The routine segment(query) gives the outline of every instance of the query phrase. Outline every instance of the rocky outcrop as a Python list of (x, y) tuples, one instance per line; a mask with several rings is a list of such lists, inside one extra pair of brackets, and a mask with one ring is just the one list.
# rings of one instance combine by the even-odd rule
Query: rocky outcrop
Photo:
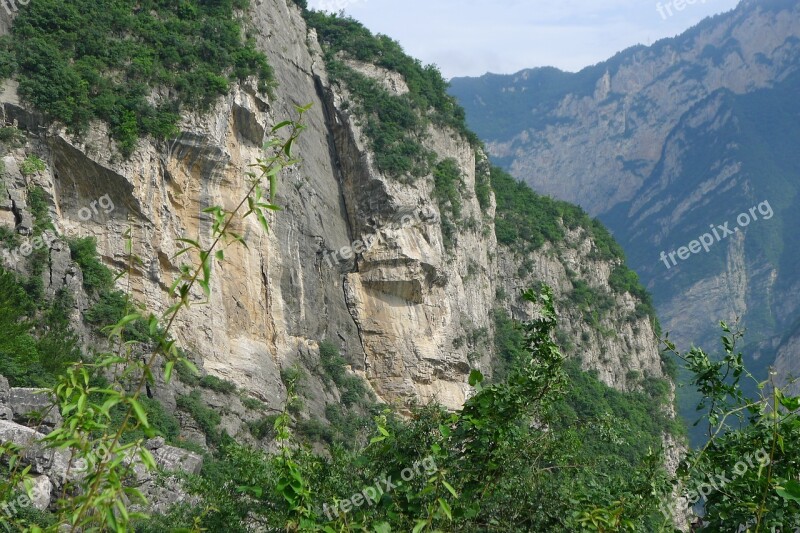
[[(190, 237), (206, 244), (212, 221), (204, 210), (217, 204), (232, 209), (246, 192), (246, 173), (263, 153), (263, 144), (273, 124), (294, 116), (294, 105), (314, 104), (304, 118), (308, 126), (295, 147), (303, 162), (282, 174), (276, 201), (283, 209), (270, 215), (268, 233), (252, 218), (234, 228), (250, 245), (227, 247), (224, 261), (213, 266), (211, 294), (207, 299), (198, 288), (190, 297), (193, 305), (180, 314), (172, 333), (206, 373), (236, 384), (237, 394), (218, 394), (211, 390), (155, 380), (153, 395), (172, 411), (179, 397), (193, 393), (221, 416), (220, 429), (241, 441), (252, 443), (245, 426), (259, 417), (243, 400), (259, 400), (265, 413), (279, 412), (287, 397), (281, 373), (297, 365), (306, 371), (306, 409), (319, 416), (340, 398), (318, 378), (320, 340), (336, 343), (355, 374), (364, 376), (380, 400), (400, 406), (435, 401), (455, 410), (469, 396), (468, 375), (475, 366), (490, 375), (494, 343), (493, 311), (501, 306), (518, 319), (529, 319), (533, 310), (517, 298), (521, 290), (543, 282), (552, 285), (561, 304), (561, 326), (567, 338), (582, 340), (569, 350), (608, 384), (624, 390), (636, 389), (638, 376), (665, 377), (649, 318), (632, 316), (638, 302), (629, 294), (613, 294), (613, 309), (591, 324), (565, 300), (579, 280), (598, 291), (612, 294), (608, 279), (617, 262), (596, 259), (596, 244), (578, 229), (563, 242), (526, 253), (499, 245), (495, 236), (495, 201), (482, 207), (475, 192), (477, 180), (488, 180), (484, 156), (457, 132), (431, 125), (425, 142), (439, 160), (454, 159), (461, 177), (462, 209), (447, 240), (431, 174), (410, 183), (381, 174), (369, 142), (349, 101), (347, 88), (329, 80), (314, 31), (309, 32), (297, 6), (284, 0), (264, 0), (251, 7), (252, 32), (280, 81), (273, 98), (258, 92), (255, 80), (237, 84), (205, 114), (184, 114), (178, 136), (163, 143), (144, 138), (129, 159), (121, 158), (103, 123), (94, 123), (83, 137), (74, 137), (57, 125), (45, 126), (34, 112), (19, 103), (13, 82), (3, 90), (2, 118), (26, 130), (26, 144), (6, 155), (8, 202), (0, 198), (0, 223), (26, 232), (26, 192), (34, 186), (43, 189), (58, 238), (47, 239), (50, 260), (43, 277), (49, 294), (65, 287), (78, 293), (73, 311), (77, 318), (89, 308), (79, 271), (71, 262), (64, 236), (94, 237), (105, 264), (128, 270), (124, 236), (130, 230), (134, 252), (143, 262), (130, 266), (130, 279), (120, 283), (148, 310), (160, 314), (172, 304), (167, 291), (181, 267), (181, 238)], [(148, 445), (164, 471), (195, 472), (202, 466), (198, 457), (155, 440)], [(409, 90), (401, 75), (374, 66), (348, 61), (350, 66), (399, 96)], [(176, 410), (181, 426), (180, 439), (207, 447), (207, 436), (188, 412)], [(47, 170), (24, 176), (16, 169), (30, 152), (46, 161)], [(137, 482), (157, 494), (168, 490), (134, 464)], [(23, 272), (27, 265), (7, 259), (7, 266)]]
[[(60, 426), (61, 414), (53, 404), (51, 398), (37, 390), (9, 387), (5, 377), (0, 376), (0, 413), (13, 413), (14, 421), (0, 418), (0, 444), (12, 444), (21, 449), (20, 458), (24, 465), (30, 466), (29, 480), (32, 497), (29, 501), (25, 496), (19, 504), (23, 507), (32, 506), (40, 510), (47, 509), (54, 501), (55, 491), (63, 488), (65, 484), (77, 481), (85, 474), (85, 468), (79, 459), (72, 459), (66, 451), (50, 448), (44, 441), (47, 432)], [(165, 444), (163, 437), (147, 441), (146, 447), (152, 454), (158, 468), (155, 472), (148, 471), (138, 457), (133, 455), (124, 462), (130, 464), (130, 470), (133, 474), (132, 484), (151, 496), (152, 509), (164, 510), (179, 502), (191, 500), (174, 477), (170, 479), (170, 474), (199, 474), (203, 464), (203, 457), (195, 453)], [(48, 414), (42, 419), (41, 414)]]
[[(45, 189), (56, 228), (63, 235), (96, 237), (99, 251), (109, 266), (124, 267), (124, 232), (131, 228), (135, 253), (144, 260), (142, 268), (134, 268), (131, 284), (136, 299), (157, 313), (170, 305), (166, 290), (178, 270), (179, 237), (205, 235), (210, 223), (203, 209), (211, 205), (233, 206), (244, 191), (244, 172), (261, 154), (261, 144), (269, 125), (292, 115), (290, 103), (314, 103), (306, 118), (308, 126), (296, 147), (304, 162), (282, 178), (277, 201), (284, 209), (271, 217), (269, 234), (252, 219), (236, 230), (247, 237), (249, 248), (232, 246), (226, 250), (226, 260), (213, 268), (213, 290), (207, 305), (194, 305), (181, 316), (174, 331), (207, 372), (234, 383), (247, 393), (278, 409), (286, 396), (279, 370), (294, 365), (323, 338), (338, 344), (355, 372), (363, 372), (380, 398), (400, 404), (436, 400), (449, 407), (458, 407), (468, 395), (467, 375), (474, 364), (488, 370), (492, 343), (486, 342), (477, 361), (469, 361), (475, 349), (458, 342), (474, 331), (492, 331), (491, 315), (498, 287), (531, 283), (533, 276), (520, 281), (514, 261), (506, 261), (494, 237), (493, 207), (483, 211), (474, 196), (477, 154), (465, 139), (446, 129), (430, 128), (428, 143), (439, 159), (454, 158), (463, 177), (463, 224), (458, 226), (453, 249), (446, 248), (430, 176), (408, 185), (379, 173), (361, 128), (344, 104), (347, 89), (329, 82), (313, 32), (308, 33), (299, 11), (281, 0), (273, 0), (252, 8), (253, 28), (262, 28), (257, 42), (266, 51), (280, 81), (274, 101), (259, 93), (252, 84), (238, 85), (207, 114), (183, 116), (180, 136), (164, 144), (143, 140), (129, 160), (120, 159), (104, 125), (96, 122), (86, 136), (77, 140), (55, 126), (6, 158), (9, 170), (32, 149), (47, 162), (47, 171), (26, 177), (12, 171), (7, 190), (21, 198), (31, 184)], [(607, 383), (623, 386), (628, 371), (616, 344), (601, 346), (593, 335), (586, 348), (606, 358), (586, 357), (585, 366), (597, 369)], [(619, 324), (621, 344), (638, 347), (650, 362), (633, 364), (661, 375), (656, 345), (643, 326), (638, 340), (627, 325)], [(365, 75), (371, 76), (400, 95), (408, 89), (398, 75), (373, 66), (353, 64)], [(64, 261), (52, 261), (48, 274), (57, 287), (79, 283), (74, 271)], [(373, 243), (368, 249), (345, 257), (338, 253), (360, 241)], [(528, 259), (543, 263), (548, 271), (560, 270), (545, 251)], [(610, 268), (588, 263), (584, 271), (599, 279)], [(548, 282), (566, 286), (567, 278), (549, 275)], [(6, 117), (23, 109), (7, 102)], [(58, 259), (61, 243), (51, 245), (51, 256)], [(76, 302), (76, 315), (85, 310), (86, 301)], [(262, 30), (280, 26), (280, 33)]]
[(62, 418), (53, 398), (45, 391), (28, 388), (11, 388), (7, 404), (13, 414), (13, 419), (15, 422), (32, 424), (39, 426), (43, 429), (53, 429), (61, 424)]

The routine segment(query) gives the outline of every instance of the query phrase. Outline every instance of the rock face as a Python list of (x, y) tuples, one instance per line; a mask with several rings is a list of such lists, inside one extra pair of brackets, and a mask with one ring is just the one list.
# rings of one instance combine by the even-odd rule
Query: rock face
[[(401, 405), (435, 400), (451, 408), (459, 407), (468, 394), (467, 376), (472, 365), (488, 371), (493, 344), (492, 310), (503, 306), (519, 319), (530, 312), (515, 299), (520, 290), (539, 280), (552, 284), (560, 297), (572, 290), (568, 269), (599, 290), (608, 290), (608, 276), (615, 265), (592, 259), (592, 241), (576, 234), (564, 249), (542, 249), (524, 258), (497, 244), (494, 234), (494, 204), (482, 210), (473, 192), (481, 156), (455, 132), (431, 127), (429, 144), (439, 159), (453, 158), (464, 179), (463, 217), (475, 223), (457, 227), (452, 250), (445, 245), (431, 176), (407, 185), (379, 173), (359, 123), (346, 107), (347, 89), (329, 82), (314, 32), (308, 32), (299, 10), (288, 1), (270, 0), (254, 5), (250, 13), (259, 46), (266, 52), (280, 82), (273, 101), (247, 83), (235, 86), (208, 114), (183, 116), (180, 136), (162, 144), (144, 140), (129, 160), (119, 157), (104, 125), (97, 122), (81, 140), (40, 122), (36, 114), (16, 103), (13, 84), (5, 86), (4, 119), (43, 133), (6, 157), (8, 194), (16, 198), (12, 212), (25, 217), (24, 190), (34, 184), (45, 189), (54, 223), (61, 235), (94, 236), (107, 265), (124, 267), (124, 233), (131, 228), (134, 251), (144, 262), (133, 270), (131, 285), (136, 299), (157, 313), (171, 305), (166, 291), (181, 267), (175, 257), (181, 236), (205, 240), (211, 224), (203, 209), (216, 204), (232, 208), (245, 192), (245, 171), (262, 153), (261, 145), (272, 124), (293, 116), (293, 104), (314, 104), (306, 117), (307, 127), (296, 148), (304, 162), (281, 179), (277, 202), (284, 209), (270, 217), (270, 233), (265, 233), (253, 218), (235, 230), (249, 241), (249, 248), (231, 246), (212, 273), (212, 292), (208, 305), (194, 305), (180, 317), (175, 331), (181, 342), (211, 375), (229, 380), (273, 410), (280, 407), (286, 394), (279, 372), (305, 360), (325, 338), (337, 344), (355, 372), (365, 375), (380, 399)], [(597, 370), (606, 384), (632, 389), (631, 371), (664, 377), (650, 320), (628, 316), (636, 303), (630, 295), (616, 295), (616, 309), (602, 319), (605, 336), (565, 310), (565, 332), (582, 340), (583, 366)], [(65, 285), (80, 287), (80, 281), (65, 252), (64, 260), (53, 261), (47, 274), (53, 291)], [(401, 76), (370, 65), (351, 65), (399, 95), (408, 90)], [(25, 178), (14, 168), (32, 148), (47, 162), (47, 170)], [(481, 346), (463, 342), (477, 332), (486, 332)], [(49, 245), (55, 257), (63, 255), (63, 243), (59, 239)], [(87, 303), (78, 299), (75, 314), (85, 311)], [(497, 301), (498, 291), (511, 295), (507, 301)]]
[(630, 263), (653, 294), (664, 328), (682, 349), (693, 343), (712, 351), (719, 347), (719, 320), (746, 326), (751, 368), (760, 374), (774, 361), (784, 371), (797, 366), (785, 359), (800, 313), (800, 287), (795, 229), (800, 219), (795, 203), (799, 190), (797, 145), (800, 131), (795, 125), (798, 111), (797, 87), (800, 82), (800, 5), (784, 0), (743, 1), (734, 11), (708, 19), (678, 37), (626, 50), (607, 61), (572, 75), (552, 69), (531, 69), (512, 75), (453, 80), (453, 92), (467, 109), (470, 125), (487, 141), (492, 156), (536, 190), (578, 204), (607, 224), (625, 249)]
[[(0, 419), (0, 444), (14, 444), (22, 449), (21, 461), (26, 465), (30, 465), (32, 500), (21, 496), (18, 505), (22, 507), (32, 506), (40, 510), (47, 509), (51, 503), (51, 494), (55, 497), (55, 489), (61, 489), (65, 483), (79, 480), (86, 470), (77, 460), (71, 463), (68, 452), (49, 448), (41, 442), (47, 432), (60, 426), (62, 418), (58, 409), (53, 407), (49, 397), (31, 389), (9, 387), (5, 377), (0, 376), (0, 413), (13, 413), (15, 420), (28, 423), (31, 427), (6, 419)], [(168, 491), (157, 477), (158, 472), (148, 472), (138, 458), (130, 459), (137, 486), (151, 497), (153, 509), (162, 510), (182, 501), (191, 500), (174, 478), (167, 478)], [(165, 474), (183, 473), (198, 474), (203, 466), (203, 457), (195, 453), (165, 444), (163, 439), (153, 439), (145, 445), (151, 452), (160, 471)], [(50, 413), (42, 422), (37, 414)], [(36, 415), (32, 421), (32, 413)]]
[[(126, 270), (125, 235), (130, 230), (134, 252), (143, 262), (131, 268), (130, 287), (137, 302), (158, 314), (173, 304), (167, 293), (184, 260), (175, 258), (184, 236), (206, 244), (212, 221), (203, 210), (216, 204), (231, 210), (246, 192), (246, 173), (263, 153), (263, 144), (274, 123), (294, 117), (294, 105), (314, 104), (304, 119), (308, 127), (295, 147), (303, 162), (282, 175), (276, 202), (284, 209), (269, 216), (269, 233), (251, 218), (234, 228), (250, 245), (227, 247), (224, 261), (214, 266), (209, 300), (198, 290), (191, 296), (193, 305), (179, 316), (172, 333), (208, 374), (234, 383), (244, 398), (197, 389), (203, 403), (221, 415), (220, 428), (239, 440), (247, 440), (245, 424), (264, 419), (245, 404), (258, 399), (262, 411), (274, 414), (281, 409), (287, 394), (280, 374), (300, 365), (311, 377), (306, 406), (317, 414), (339, 399), (313, 377), (320, 360), (320, 341), (336, 343), (354, 373), (365, 377), (378, 398), (402, 408), (410, 403), (437, 401), (449, 408), (459, 408), (471, 391), (467, 382), (471, 367), (491, 375), (495, 335), (494, 313), (500, 308), (519, 320), (530, 318), (534, 310), (519, 297), (521, 291), (543, 282), (551, 285), (557, 298), (564, 348), (607, 384), (623, 390), (637, 389), (642, 377), (665, 378), (651, 320), (636, 312), (641, 302), (629, 293), (615, 293), (609, 279), (620, 261), (598, 259), (598, 246), (584, 229), (569, 231), (564, 242), (525, 252), (498, 243), (495, 233), (496, 204), (493, 195), (482, 208), (476, 194), (476, 181), (489, 179), (486, 157), (455, 131), (430, 126), (427, 143), (438, 160), (454, 159), (463, 181), (461, 217), (446, 240), (432, 175), (409, 183), (381, 174), (358, 117), (353, 115), (346, 88), (329, 80), (315, 33), (308, 30), (297, 6), (284, 0), (252, 2), (250, 27), (260, 48), (267, 54), (279, 84), (272, 99), (258, 92), (255, 81), (238, 84), (205, 115), (183, 115), (179, 136), (164, 143), (144, 138), (130, 158), (121, 158), (102, 123), (94, 123), (86, 135), (77, 139), (20, 104), (12, 81), (2, 91), (2, 118), (26, 131), (26, 145), (4, 154), (6, 199), (0, 194), (0, 224), (24, 233), (34, 226), (25, 192), (34, 186), (42, 188), (57, 232), (44, 239), (52, 257), (43, 275), (47, 295), (64, 288), (75, 294), (75, 323), (91, 303), (83, 291), (81, 272), (72, 262), (64, 237), (94, 237), (105, 264)], [(147, 444), (164, 471), (198, 472), (202, 465), (200, 457), (155, 440)], [(579, 284), (607, 297), (610, 308), (590, 317), (567, 300)], [(402, 76), (374, 66), (348, 61), (348, 65), (398, 95), (409, 91)], [(191, 393), (187, 384), (155, 382), (155, 395), (170, 411), (177, 406), (176, 397)], [(206, 435), (188, 413), (177, 409), (181, 439), (206, 447)], [(136, 466), (137, 480), (159, 509), (173, 485), (160, 486)], [(37, 153), (48, 165), (44, 171), (25, 176), (18, 170), (28, 153)], [(8, 438), (37, 438), (32, 429), (1, 421)], [(2, 255), (6, 267), (25, 272), (25, 259), (11, 253)]]
[(14, 422), (39, 424), (45, 429), (52, 429), (61, 424), (62, 418), (58, 409), (54, 404), (53, 398), (39, 390), (27, 388), (11, 388), (7, 404), (12, 410)]

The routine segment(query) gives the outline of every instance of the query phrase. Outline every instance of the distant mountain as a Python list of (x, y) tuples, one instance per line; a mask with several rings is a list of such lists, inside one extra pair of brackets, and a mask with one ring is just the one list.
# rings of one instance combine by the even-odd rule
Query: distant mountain
[(680, 36), (625, 50), (607, 61), (573, 74), (550, 68), (531, 69), (512, 75), (454, 79), (451, 90), (466, 109), (470, 125), (486, 142), (495, 161), (540, 192), (577, 203), (607, 224), (626, 250), (631, 265), (652, 292), (663, 323), (680, 344), (696, 343), (710, 349), (718, 347), (718, 320), (732, 321), (738, 316), (747, 329), (747, 352), (758, 369), (774, 363), (784, 375), (800, 371), (796, 348), (800, 341), (800, 211), (797, 207), (800, 176), (800, 6), (796, 0), (743, 1), (734, 11), (708, 19)]

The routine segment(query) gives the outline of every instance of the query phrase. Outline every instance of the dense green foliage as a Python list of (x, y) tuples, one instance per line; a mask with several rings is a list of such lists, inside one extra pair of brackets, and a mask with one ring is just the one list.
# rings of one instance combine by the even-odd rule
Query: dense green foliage
[[(638, 301), (635, 318), (651, 317), (656, 333), (661, 334), (651, 297), (639, 281), (638, 276), (625, 263), (625, 253), (605, 227), (596, 219), (592, 219), (578, 206), (537, 194), (525, 183), (517, 180), (497, 166), (491, 168), (491, 185), (496, 197), (497, 205), (495, 229), (498, 242), (529, 253), (540, 248), (547, 242), (557, 245), (566, 240), (566, 229), (573, 230), (580, 228), (593, 243), (591, 257), (618, 262), (609, 278), (610, 287), (618, 294), (629, 293), (636, 297)], [(580, 279), (572, 279), (574, 289), (569, 299), (595, 323), (596, 317), (613, 306), (612, 296), (595, 291)]]
[[(0, 79), (15, 73), (20, 85), (18, 90), (24, 99), (77, 132), (83, 131), (90, 120), (97, 118), (106, 121), (123, 154), (131, 154), (139, 138), (147, 134), (162, 139), (174, 135), (182, 105), (194, 109), (205, 109), (218, 97), (227, 92), (231, 81), (257, 75), (261, 81), (260, 90), (267, 90), (275, 80), (264, 55), (256, 51), (252, 40), (243, 43), (241, 26), (234, 15), (234, 10), (247, 8), (248, 0), (188, 1), (154, 0), (139, 2), (131, 0), (38, 0), (20, 8), (10, 36), (0, 40)], [(148, 100), (155, 89), (168, 89), (169, 96), (155, 104)]]
[[(740, 525), (754, 531), (794, 531), (800, 528), (800, 458), (797, 453), (800, 448), (800, 396), (791, 396), (774, 382), (774, 376), (762, 381), (745, 368), (743, 354), (739, 348), (743, 334), (721, 322), (724, 334), (722, 338), (722, 353), (718, 356), (710, 356), (698, 347), (684, 353), (677, 352), (674, 344), (666, 340), (666, 348), (683, 361), (692, 378), (691, 383), (702, 398), (697, 408), (704, 416), (702, 420), (708, 441), (701, 449), (691, 451), (682, 464), (680, 472), (685, 494), (690, 504), (701, 500), (704, 504), (704, 527), (700, 530), (710, 532), (730, 530)], [(756, 395), (745, 394), (743, 384), (753, 382)]]
[(87, 292), (91, 295), (97, 294), (103, 289), (110, 287), (113, 282), (113, 277), (111, 271), (99, 260), (96, 247), (96, 240), (92, 237), (72, 239), (69, 243), (72, 260), (76, 262), (80, 268), (83, 275), (83, 285)]
[[(48, 300), (44, 296), (44, 283), (42, 278), (49, 263), (49, 247), (33, 245), (34, 241), (25, 241), (31, 249), (27, 260), (30, 274), (26, 277), (19, 277), (0, 267), (0, 375), (7, 377), (13, 386), (41, 387), (52, 384), (71, 363), (79, 360), (81, 356), (78, 340), (71, 328), (70, 315), (73, 305), (72, 296), (63, 289)], [(28, 201), (34, 220), (32, 239), (41, 239), (44, 231), (53, 229), (42, 188), (34, 187), (28, 191)], [(0, 243), (3, 247), (22, 246), (22, 240), (12, 231), (7, 231)], [(41, 160), (35, 158), (37, 169)]]
[(370, 141), (376, 164), (379, 170), (397, 179), (418, 178), (428, 174), (434, 154), (424, 146), (426, 122), (416, 108), (412, 99), (407, 95), (397, 96), (392, 94), (374, 80), (333, 59), (329, 65), (329, 72), (334, 79), (343, 81), (356, 99), (356, 107), (359, 117), (364, 121), (364, 130)]
[(497, 382), (502, 382), (506, 380), (511, 369), (519, 364), (524, 358), (526, 354), (524, 350), (524, 337), (521, 329), (517, 327), (517, 323), (513, 320), (503, 308), (498, 308), (493, 311), (494, 339), (496, 356), (493, 360), (493, 379)]
[(332, 382), (340, 390), (342, 404), (346, 407), (350, 407), (364, 399), (368, 398), (368, 394), (362, 379), (354, 375), (349, 375), (346, 371), (347, 362), (340, 354), (339, 349), (331, 342), (326, 340), (320, 343), (320, 357), (323, 374), (323, 378)]
[(39, 307), (27, 294), (23, 284), (11, 273), (0, 268), (0, 374), (8, 378), (12, 386), (42, 387), (52, 384), (68, 365), (80, 358), (77, 339), (70, 327), (69, 313), (72, 307), (71, 297), (65, 292), (61, 291), (51, 303)]
[(428, 114), (435, 124), (451, 127), (471, 141), (477, 141), (476, 137), (466, 126), (464, 111), (447, 92), (448, 84), (434, 65), (423, 66), (418, 59), (408, 56), (397, 42), (384, 35), (374, 35), (359, 22), (351, 18), (314, 11), (306, 11), (305, 16), (310, 26), (316, 29), (320, 41), (325, 47), (326, 57), (330, 60), (340, 52), (344, 52), (359, 61), (370, 63), (401, 74), (409, 89), (410, 97), (416, 109)]
[[(183, 444), (178, 438), (180, 431), (180, 426), (178, 421), (173, 414), (167, 411), (161, 403), (157, 400), (149, 398), (142, 398), (141, 403), (147, 415), (151, 428), (156, 434), (163, 437), (168, 444), (179, 446)], [(118, 406), (110, 411), (112, 426), (118, 427), (122, 423), (125, 412), (121, 407)], [(145, 432), (143, 428), (137, 428), (136, 430), (125, 434), (121, 440), (125, 443), (129, 443), (145, 437)]]
[(600, 259), (608, 260), (625, 258), (623, 251), (604, 227), (596, 219), (592, 219), (578, 206), (537, 194), (525, 183), (517, 180), (498, 167), (492, 166), (491, 171), (491, 184), (496, 196), (497, 208), (496, 233), (499, 243), (510, 245), (517, 243), (527, 245), (527, 250), (536, 250), (547, 242), (558, 244), (566, 239), (565, 228), (572, 230), (582, 228), (595, 244), (594, 255)]
[(199, 390), (194, 390), (188, 395), (182, 395), (177, 398), (177, 407), (182, 410), (190, 414), (197, 423), (207, 437), (208, 443), (214, 446), (219, 446), (231, 440), (225, 431), (218, 428), (221, 421), (221, 415), (216, 411), (208, 406), (202, 399)]
[[(505, 381), (483, 388), (479, 372), (470, 376), (477, 393), (458, 413), (449, 413), (435, 406), (413, 409), (410, 419), (401, 419), (387, 412), (376, 418), (378, 429), (370, 443), (348, 450), (334, 444), (327, 458), (302, 448), (272, 456), (231, 444), (206, 465), (202, 475), (189, 481), (190, 488), (203, 498), (202, 507), (209, 510), (202, 524), (214, 531), (245, 531), (245, 522), (256, 523), (265, 530), (285, 528), (307, 531), (327, 525), (331, 530), (410, 531), (416, 527), (426, 531), (577, 531), (583, 523), (617, 512), (619, 518), (609, 518), (609, 531), (626, 524), (638, 531), (656, 531), (666, 522), (659, 501), (669, 489), (658, 455), (649, 452), (660, 447), (660, 432), (671, 428), (660, 407), (665, 398), (651, 398), (642, 393), (628, 394), (614, 391), (564, 361), (550, 338), (555, 322), (546, 292), (543, 319), (524, 325), (505, 324), (509, 333), (503, 334), (508, 367)], [(181, 505), (169, 515), (140, 525), (137, 531), (154, 531), (165, 524), (189, 526), (197, 513)], [(383, 493), (343, 514), (338, 502), (355, 494), (366, 494), (380, 479), (392, 482), (391, 489), (381, 480)], [(274, 429), (264, 429), (264, 435), (280, 435), (286, 418), (270, 417)], [(321, 344), (328, 361), (337, 353), (331, 344)], [(294, 485), (281, 482), (290, 467)]]
[(433, 169), (434, 187), (432, 196), (437, 201), (441, 218), (441, 224), (444, 241), (446, 248), (452, 248), (455, 243), (456, 223), (461, 219), (462, 205), (462, 192), (464, 188), (464, 183), (457, 162), (452, 159), (446, 159), (437, 163)]
[(211, 375), (206, 375), (201, 378), (199, 384), (200, 386), (222, 394), (232, 394), (236, 392), (237, 388), (235, 384)]

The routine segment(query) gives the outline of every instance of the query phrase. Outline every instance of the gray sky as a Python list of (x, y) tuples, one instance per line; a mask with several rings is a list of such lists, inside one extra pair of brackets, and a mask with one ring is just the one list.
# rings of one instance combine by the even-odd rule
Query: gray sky
[(677, 35), (708, 16), (733, 9), (739, 0), (423, 0), (309, 0), (309, 7), (337, 12), (342, 9), (376, 33), (383, 33), (400, 42), (406, 52), (424, 62), (437, 64), (446, 78), (457, 76), (476, 76), (487, 72), (512, 73), (528, 67), (554, 66), (571, 72), (599, 62), (630, 46), (638, 44), (651, 44), (661, 38)]

